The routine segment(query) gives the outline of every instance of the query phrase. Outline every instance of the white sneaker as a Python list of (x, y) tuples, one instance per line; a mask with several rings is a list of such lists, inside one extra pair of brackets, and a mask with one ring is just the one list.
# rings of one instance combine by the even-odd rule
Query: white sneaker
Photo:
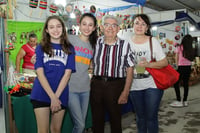
[(180, 101), (175, 101), (171, 103), (170, 106), (173, 107), (183, 107), (183, 103)]
[(183, 104), (184, 107), (187, 107), (188, 105), (188, 101), (184, 101)]

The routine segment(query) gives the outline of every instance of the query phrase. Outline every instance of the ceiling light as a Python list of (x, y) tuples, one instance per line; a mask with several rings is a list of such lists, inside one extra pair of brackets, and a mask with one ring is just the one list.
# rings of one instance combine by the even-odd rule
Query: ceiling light
[(189, 29), (190, 31), (194, 31), (195, 29), (194, 25), (193, 27), (192, 25)]
[(152, 29), (154, 31), (158, 30), (157, 29), (157, 26), (153, 26)]
[(55, 0), (54, 4), (55, 3), (57, 5), (61, 5), (65, 6), (66, 4), (66, 0)]
[(76, 18), (76, 17), (75, 13), (71, 13), (70, 16), (70, 18)]

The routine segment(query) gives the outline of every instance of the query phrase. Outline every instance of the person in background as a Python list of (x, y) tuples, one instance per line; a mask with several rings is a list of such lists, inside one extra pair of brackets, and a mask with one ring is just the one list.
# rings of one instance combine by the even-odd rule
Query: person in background
[[(176, 65), (178, 66), (178, 70), (177, 70), (180, 74), (179, 79), (174, 85), (176, 96), (176, 101), (172, 102), (170, 105), (170, 106), (175, 107), (179, 107), (188, 106), (188, 101), (187, 101), (189, 89), (189, 81), (191, 70), (191, 63), (194, 59), (194, 50), (192, 46), (193, 42), (193, 39), (191, 35), (188, 34), (184, 36), (182, 40), (181, 45), (179, 45), (176, 49), (175, 53), (176, 53), (175, 57)], [(180, 82), (183, 81), (183, 86), (184, 90), (183, 99), (181, 99), (180, 90)]]
[[(36, 118), (37, 123), (38, 133), (60, 133), (61, 131), (62, 121), (65, 113), (65, 109), (67, 106), (69, 89), (68, 86), (68, 82), (70, 78), (71, 73), (75, 71), (75, 52), (73, 47), (68, 40), (65, 26), (63, 20), (58, 16), (51, 16), (47, 18), (47, 19), (44, 25), (42, 36), (41, 44), (37, 46), (36, 51), (36, 58), (35, 67), (37, 75), (36, 79), (35, 79), (30, 98), (33, 106)], [(49, 129), (49, 124), (50, 126), (50, 132)]]
[(134, 16), (133, 21), (133, 26), (134, 34), (129, 39), (130, 44), (135, 58), (136, 65), (135, 65), (133, 82), (131, 88), (130, 94), (129, 95), (134, 107), (136, 115), (136, 121), (138, 133), (157, 133), (159, 132), (158, 121), (158, 114), (160, 102), (164, 92), (160, 89), (158, 89), (154, 81), (152, 76), (146, 71), (145, 70), (146, 67), (153, 68), (162, 68), (168, 65), (168, 62), (160, 44), (156, 38), (152, 37), (153, 58), (155, 58), (157, 62), (149, 62), (151, 61), (150, 40), (151, 33), (150, 32), (151, 24), (149, 19), (147, 15), (145, 14), (138, 14)]
[(20, 49), (17, 55), (16, 60), (16, 70), (19, 74), (20, 70), (20, 66), (22, 58), (23, 59), (22, 70), (23, 73), (31, 74), (32, 75), (36, 75), (34, 68), (34, 64), (31, 61), (31, 59), (35, 53), (35, 49), (37, 45), (37, 38), (36, 34), (32, 33), (29, 35), (29, 39), (28, 43), (23, 45)]
[(101, 29), (105, 35), (99, 38), (98, 38), (96, 46), (94, 52), (92, 61), (93, 63), (93, 76), (91, 82), (90, 100), (93, 124), (93, 133), (104, 133), (104, 126), (106, 110), (108, 112), (110, 119), (111, 129), (111, 133), (122, 133), (121, 120), (121, 110), (122, 104), (127, 103), (129, 92), (133, 77), (133, 59), (128, 41), (118, 38), (117, 35), (120, 29), (119, 24), (120, 26), (120, 21), (117, 17), (110, 15), (105, 15), (102, 20)]
[(83, 133), (85, 128), (85, 124), (88, 107), (89, 103), (90, 89), (90, 79), (88, 73), (88, 69), (90, 65), (90, 61), (93, 55), (93, 50), (96, 44), (97, 38), (97, 21), (95, 17), (90, 13), (86, 13), (81, 16), (80, 21), (79, 28), (80, 34), (78, 35), (73, 35), (69, 36), (69, 39), (72, 45), (74, 46), (76, 55), (75, 57), (76, 61), (76, 73), (72, 73), (69, 84), (69, 99), (68, 106), (69, 110), (74, 126), (72, 132), (73, 133)]

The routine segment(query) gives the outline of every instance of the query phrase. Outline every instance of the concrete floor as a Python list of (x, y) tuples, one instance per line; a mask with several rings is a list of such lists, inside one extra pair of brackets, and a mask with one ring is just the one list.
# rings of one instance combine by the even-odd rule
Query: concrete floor
[(4, 112), (3, 108), (0, 108), (0, 131), (1, 129), (0, 133), (5, 133), (6, 132), (5, 127), (5, 121)]
[[(175, 101), (175, 93), (173, 88), (170, 88), (166, 90), (162, 99), (161, 105), (159, 113), (159, 125), (160, 133), (200, 133), (200, 83), (190, 86), (189, 94), (188, 98), (189, 106), (187, 107), (177, 108), (173, 108), (168, 105), (171, 103), (174, 99)], [(135, 122), (135, 114), (131, 112), (124, 115), (123, 116), (122, 124), (123, 128), (123, 133), (136, 133), (137, 130)], [(105, 133), (110, 133), (110, 128), (108, 123), (106, 123), (105, 129)], [(183, 92), (183, 88), (181, 88), (181, 92)]]

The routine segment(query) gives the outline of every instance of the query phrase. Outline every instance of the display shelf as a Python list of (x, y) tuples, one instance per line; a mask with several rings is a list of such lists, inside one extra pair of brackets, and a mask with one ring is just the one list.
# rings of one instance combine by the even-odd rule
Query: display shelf
[(193, 63), (192, 68), (189, 81), (189, 86), (193, 85), (199, 82), (200, 80), (200, 67), (195, 64), (194, 65)]
[[(193, 85), (199, 82), (200, 80), (200, 61), (199, 57), (195, 57), (195, 59), (193, 63), (192, 61), (191, 72), (189, 82), (189, 86)], [(168, 62), (170, 65), (175, 66), (175, 53), (173, 52), (170, 52), (166, 53), (166, 55)]]

